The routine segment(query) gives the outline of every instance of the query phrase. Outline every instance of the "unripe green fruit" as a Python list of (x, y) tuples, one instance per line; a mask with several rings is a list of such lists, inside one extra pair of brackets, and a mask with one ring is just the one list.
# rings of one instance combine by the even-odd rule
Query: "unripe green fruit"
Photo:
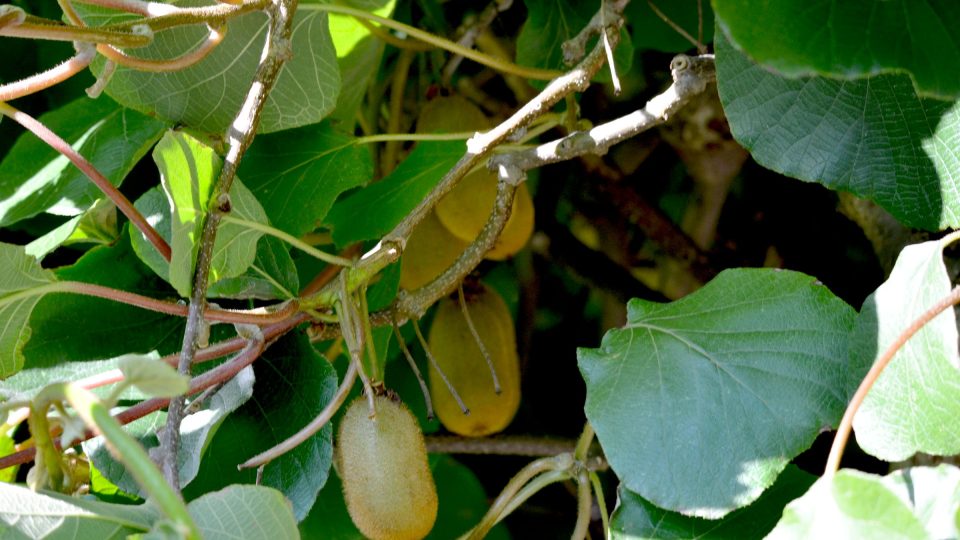
[(348, 511), (354, 523), (363, 534), (374, 540), (419, 540), (426, 536), (432, 528), (436, 518), (438, 503), (435, 484), (428, 463), (423, 436), (415, 418), (404, 405), (385, 396), (374, 397), (376, 418), (369, 418), (368, 400), (359, 398), (352, 402), (341, 421), (338, 439), (338, 464)]
[(520, 374), (514, 326), (507, 305), (496, 291), (482, 285), (479, 290), (465, 295), (470, 316), (476, 330), (490, 356), (501, 386), (501, 394), (496, 394), (488, 364), (470, 330), (458, 301), (447, 297), (440, 301), (429, 333), (428, 344), (437, 362), (470, 411), (470, 415), (464, 415), (435, 368), (431, 366), (429, 380), (434, 409), (439, 419), (449, 431), (466, 436), (484, 436), (501, 431), (511, 422), (520, 404)]

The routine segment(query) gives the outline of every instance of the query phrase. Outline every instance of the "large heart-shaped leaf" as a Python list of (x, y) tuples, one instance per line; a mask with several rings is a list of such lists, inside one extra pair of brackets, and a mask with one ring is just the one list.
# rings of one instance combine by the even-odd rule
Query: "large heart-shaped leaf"
[(629, 304), (627, 326), (607, 332), (599, 349), (579, 349), (579, 365), (587, 385), (586, 413), (615, 472), (627, 488), (660, 507), (689, 515), (716, 519), (755, 500), (775, 479), (791, 459), (809, 447), (819, 432), (836, 424), (844, 410), (847, 337), (854, 320), (854, 311), (811, 277), (799, 273), (766, 269), (725, 270), (699, 291), (667, 305), (633, 299)]
[[(888, 461), (903, 460), (918, 452), (942, 455), (960, 454), (960, 400), (960, 355), (957, 350), (958, 336), (953, 308), (948, 309), (926, 325), (903, 346), (872, 387), (853, 421), (858, 443), (867, 452)], [(933, 241), (906, 247), (901, 253), (887, 281), (865, 301), (851, 339), (850, 358), (855, 373), (864, 373), (874, 361), (915, 319), (950, 292), (951, 284), (942, 256), (944, 241)]]
[(802, 0), (782, 0), (759, 7), (749, 0), (714, 0), (718, 22), (734, 43), (756, 61), (791, 77), (818, 75), (850, 79), (885, 73), (909, 72), (920, 95), (954, 99), (960, 97), (960, 80), (949, 66), (960, 66), (960, 4), (952, 0), (928, 0), (921, 2), (901, 0), (879, 2), (831, 0), (813, 3)]
[[(107, 94), (125, 106), (206, 132), (223, 134), (237, 114), (248, 91), (262, 53), (267, 25), (267, 15), (254, 11), (230, 20), (226, 37), (205, 59), (190, 67), (170, 73), (152, 73), (121, 67), (114, 72), (106, 89)], [(297, 127), (321, 121), (335, 106), (340, 89), (340, 80), (334, 48), (330, 38), (326, 14), (318, 11), (301, 10), (294, 16), (292, 40), (293, 57), (285, 65), (263, 109), (259, 130), (264, 133)], [(203, 25), (190, 25), (158, 32), (150, 45), (132, 50), (130, 54), (147, 59), (171, 59), (193, 50), (207, 38), (207, 31)], [(114, 12), (81, 4), (76, 7), (90, 27), (109, 24), (125, 19)], [(209, 1), (192, 0), (178, 3), (182, 6), (210, 5)], [(103, 61), (95, 61), (91, 68), (98, 76), (103, 68)]]
[(716, 39), (718, 89), (734, 137), (765, 167), (802, 180), (820, 183), (832, 189), (847, 191), (875, 201), (907, 225), (934, 230), (960, 226), (960, 147), (950, 142), (960, 138), (960, 104), (919, 98), (906, 75), (885, 75), (849, 82), (820, 78), (786, 79), (754, 64), (718, 33)]

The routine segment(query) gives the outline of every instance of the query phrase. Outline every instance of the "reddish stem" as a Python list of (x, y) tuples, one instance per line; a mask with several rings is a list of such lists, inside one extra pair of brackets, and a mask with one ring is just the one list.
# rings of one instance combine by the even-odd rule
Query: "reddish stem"
[(81, 44), (76, 55), (48, 70), (8, 84), (0, 85), (0, 101), (8, 101), (43, 90), (60, 83), (86, 68), (97, 54), (95, 48), (89, 45)]
[(841, 458), (852, 428), (852, 423), (855, 415), (868, 393), (880, 375), (892, 360), (901, 347), (921, 329), (943, 311), (960, 302), (960, 286), (956, 286), (947, 296), (943, 298), (916, 319), (908, 328), (903, 331), (875, 362), (859, 386), (843, 416), (832, 445), (825, 469), (824, 476), (831, 476), (838, 470)]
[(144, 235), (163, 257), (169, 262), (171, 255), (171, 248), (155, 229), (148, 223), (144, 217), (122, 193), (85, 158), (76, 151), (65, 141), (37, 120), (4, 102), (0, 102), (0, 114), (7, 116), (31, 132), (58, 152), (65, 156), (80, 170), (90, 178), (93, 182)]

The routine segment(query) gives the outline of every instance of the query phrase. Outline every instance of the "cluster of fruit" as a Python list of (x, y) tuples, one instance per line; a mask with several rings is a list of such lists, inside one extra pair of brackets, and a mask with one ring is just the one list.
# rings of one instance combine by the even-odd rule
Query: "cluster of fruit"
[[(512, 420), (520, 404), (520, 373), (514, 325), (506, 302), (497, 292), (481, 283), (464, 287), (465, 293), (445, 298), (438, 303), (427, 341), (436, 363), (430, 365), (429, 386), (436, 415), (448, 431), (471, 438), (501, 432)], [(415, 418), (403, 404), (388, 395), (375, 396), (375, 416), (371, 415), (367, 399), (358, 399), (350, 405), (341, 423), (338, 441), (338, 462), (349, 514), (362, 533), (376, 540), (421, 539), (430, 532), (436, 517), (438, 503), (434, 481), (429, 468), (423, 436)], [(449, 267), (478, 235), (493, 208), (497, 185), (496, 173), (479, 168), (466, 176), (435, 208), (409, 238), (402, 261), (400, 286), (410, 291), (428, 283)], [(437, 98), (425, 106), (418, 122), (418, 132), (430, 133), (488, 129), (489, 121), (476, 106), (459, 96)], [(525, 184), (517, 192), (510, 218), (497, 242), (486, 258), (501, 261), (521, 250), (533, 232), (533, 203)], [(451, 387), (458, 393), (460, 401), (452, 394)]]

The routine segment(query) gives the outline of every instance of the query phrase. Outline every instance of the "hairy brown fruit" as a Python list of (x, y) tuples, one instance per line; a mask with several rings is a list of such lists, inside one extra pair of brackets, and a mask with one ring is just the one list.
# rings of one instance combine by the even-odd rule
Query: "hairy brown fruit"
[(436, 414), (445, 427), (451, 432), (466, 436), (483, 436), (501, 431), (511, 422), (520, 404), (520, 375), (514, 326), (507, 305), (496, 291), (482, 285), (479, 290), (466, 295), (467, 308), (479, 336), (490, 356), (501, 386), (501, 393), (496, 395), (490, 369), (468, 326), (458, 301), (448, 297), (440, 301), (429, 333), (428, 344), (439, 365), (470, 411), (470, 415), (464, 415), (448, 389), (440, 378), (435, 368), (430, 368), (430, 389)]
[(401, 261), (400, 287), (407, 290), (414, 290), (430, 282), (451, 265), (465, 249), (468, 244), (454, 235), (441, 224), (434, 212), (430, 212), (413, 231), (406, 244)]
[(453, 133), (469, 131), (482, 131), (490, 128), (490, 122), (481, 110), (475, 105), (464, 97), (457, 95), (446, 97), (439, 97), (432, 100), (422, 107), (417, 122), (416, 133)]
[(370, 419), (367, 399), (359, 398), (351, 403), (341, 422), (338, 439), (338, 462), (348, 511), (357, 528), (365, 535), (374, 540), (419, 540), (426, 536), (432, 528), (436, 518), (438, 503), (435, 484), (428, 463), (423, 436), (415, 418), (403, 404), (384, 396), (374, 397), (376, 417)]

